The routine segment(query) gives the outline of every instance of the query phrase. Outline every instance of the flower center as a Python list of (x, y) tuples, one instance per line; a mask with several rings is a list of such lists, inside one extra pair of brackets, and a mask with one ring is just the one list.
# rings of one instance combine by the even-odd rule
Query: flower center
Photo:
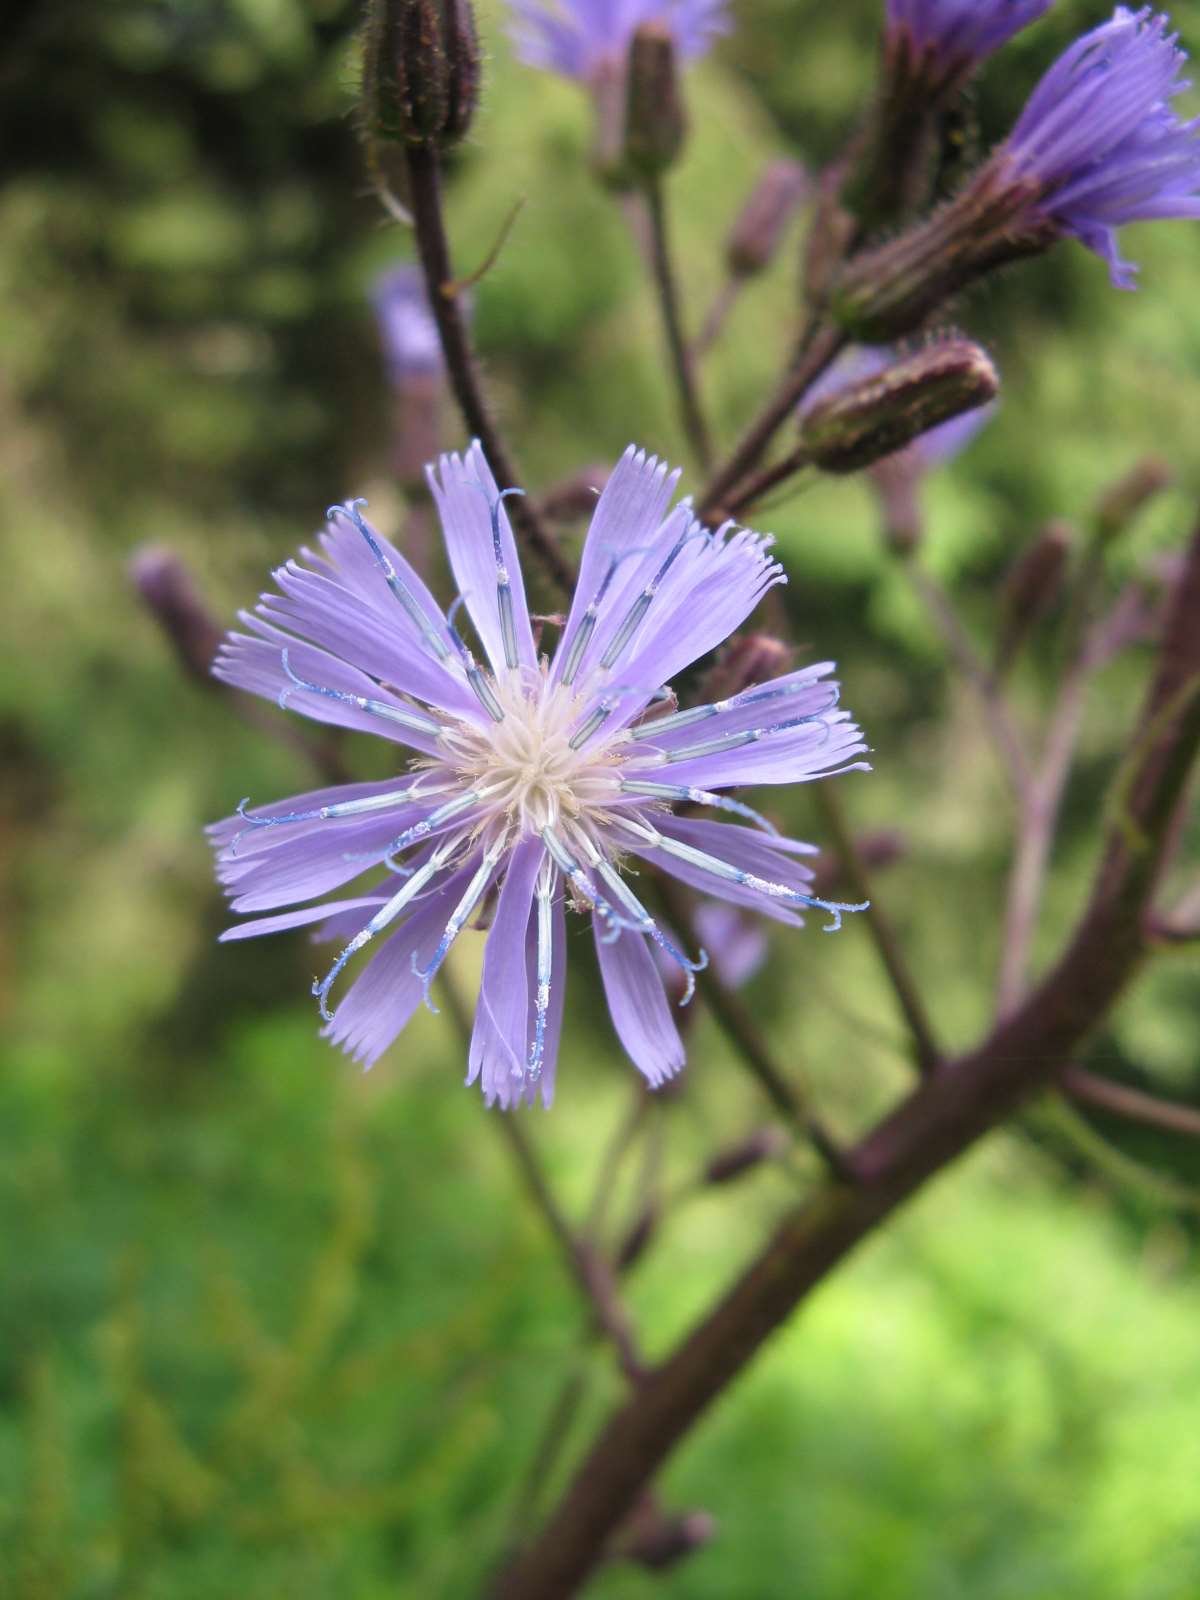
[(577, 750), (571, 742), (584, 728), (587, 705), (570, 687), (548, 685), (543, 671), (532, 683), (529, 674), (512, 673), (491, 683), (503, 719), (482, 724), (455, 722), (441, 735), (447, 754), (439, 764), (449, 768), (457, 785), (464, 785), (478, 795), (490, 820), (505, 820), (522, 834), (536, 833), (565, 819), (583, 825), (598, 821), (617, 793), (619, 784), (611, 751), (595, 740), (583, 740)]

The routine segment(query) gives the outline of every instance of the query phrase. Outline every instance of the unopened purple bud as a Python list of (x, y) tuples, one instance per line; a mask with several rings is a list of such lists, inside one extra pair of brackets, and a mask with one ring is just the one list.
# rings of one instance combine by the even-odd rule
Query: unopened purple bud
[(620, 1557), (653, 1570), (662, 1570), (672, 1566), (709, 1542), (715, 1533), (716, 1523), (709, 1513), (699, 1510), (683, 1513), (668, 1513), (661, 1510), (648, 1499), (632, 1516), (618, 1545)]
[(631, 173), (642, 181), (653, 181), (674, 163), (681, 152), (686, 134), (686, 118), (680, 84), (676, 46), (669, 28), (651, 21), (636, 29), (630, 45), (626, 84), (625, 131), (624, 158)]
[(1068, 523), (1056, 520), (1049, 523), (1018, 557), (1004, 578), (1000, 599), (996, 659), (996, 673), (1002, 674), (1008, 670), (1031, 634), (1060, 598), (1067, 566), (1074, 540), (1074, 531)]
[(787, 1149), (789, 1140), (780, 1128), (764, 1127), (737, 1144), (717, 1154), (705, 1167), (704, 1180), (708, 1185), (722, 1185), (736, 1179), (764, 1162), (778, 1158)]
[(1000, 384), (993, 362), (980, 346), (961, 338), (942, 341), (849, 384), (805, 409), (801, 418), (801, 442), (817, 466), (829, 473), (847, 473), (860, 470), (905, 448), (922, 435), (994, 400)]
[(363, 115), (366, 132), (371, 140), (446, 148), (461, 139), (468, 130), (479, 95), (480, 61), (474, 18), (469, 0), (370, 0), (364, 32)]
[(132, 557), (129, 568), (132, 581), (169, 640), (185, 670), (209, 687), (216, 687), (210, 671), (221, 639), (221, 630), (209, 612), (181, 558), (167, 546), (142, 546)]
[(770, 164), (753, 190), (731, 228), (726, 245), (726, 259), (729, 272), (734, 278), (746, 278), (762, 272), (774, 257), (789, 225), (810, 194), (811, 182), (806, 167), (790, 159), (780, 159)]
[(697, 691), (700, 704), (710, 704), (729, 699), (752, 686), (783, 675), (790, 670), (794, 653), (789, 645), (769, 634), (756, 632), (733, 637), (710, 669), (701, 679)]

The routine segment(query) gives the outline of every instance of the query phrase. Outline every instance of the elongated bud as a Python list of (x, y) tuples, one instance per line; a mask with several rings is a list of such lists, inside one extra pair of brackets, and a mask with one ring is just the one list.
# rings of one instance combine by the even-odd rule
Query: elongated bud
[(644, 1209), (626, 1233), (616, 1252), (615, 1265), (619, 1271), (626, 1271), (639, 1260), (656, 1234), (660, 1218), (659, 1208), (651, 1202)]
[(646, 23), (634, 33), (629, 50), (626, 89), (625, 162), (634, 176), (642, 181), (653, 180), (672, 165), (680, 153), (686, 133), (686, 119), (679, 77), (675, 44), (670, 33), (658, 24)]
[(220, 628), (207, 609), (184, 563), (174, 551), (164, 546), (144, 546), (134, 553), (129, 570), (132, 581), (169, 640), (186, 672), (212, 689), (218, 686), (211, 674), (211, 666), (222, 636)]
[(595, 464), (583, 468), (547, 488), (540, 497), (539, 508), (544, 518), (561, 523), (570, 523), (590, 519), (595, 509), (598, 497), (608, 478), (609, 470), (606, 466)]
[(1137, 462), (1134, 467), (1103, 494), (1096, 508), (1095, 519), (1096, 534), (1101, 543), (1108, 544), (1130, 526), (1142, 509), (1173, 482), (1173, 474), (1169, 465), (1159, 458), (1147, 457)]
[(821, 470), (833, 473), (855, 472), (899, 451), (926, 432), (994, 399), (1000, 387), (995, 365), (981, 347), (965, 339), (949, 339), (904, 358), (875, 375), (863, 377), (813, 405), (801, 418), (801, 441)]
[(363, 112), (367, 136), (374, 140), (444, 148), (461, 139), (468, 129), (479, 95), (480, 63), (474, 17), (468, 0), (370, 0), (364, 33)]
[(1028, 638), (1061, 596), (1067, 564), (1074, 539), (1074, 531), (1068, 523), (1057, 519), (1048, 524), (1011, 566), (1003, 582), (996, 650), (996, 673), (1007, 672)]
[(732, 226), (726, 244), (726, 263), (731, 276), (738, 278), (751, 277), (763, 271), (774, 257), (789, 225), (810, 194), (811, 184), (808, 172), (801, 163), (781, 158), (768, 166)]
[(704, 1172), (704, 1182), (710, 1185), (721, 1185), (733, 1181), (762, 1163), (780, 1156), (788, 1146), (787, 1136), (779, 1128), (765, 1127), (755, 1132), (739, 1143), (717, 1154), (707, 1165)]
[(904, 337), (919, 328), (951, 298), (986, 273), (1008, 263), (1045, 252), (1062, 236), (1059, 227), (1036, 210), (1040, 186), (1015, 174), (1000, 154), (988, 163), (962, 193), (925, 222), (884, 245), (855, 256), (829, 289), (829, 307), (837, 321), (857, 340), (878, 344)]

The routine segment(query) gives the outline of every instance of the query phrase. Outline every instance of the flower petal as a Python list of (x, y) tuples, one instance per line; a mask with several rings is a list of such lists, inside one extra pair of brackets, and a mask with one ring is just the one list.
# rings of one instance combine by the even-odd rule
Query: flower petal
[(652, 1087), (658, 1087), (681, 1070), (685, 1057), (683, 1045), (670, 1011), (659, 971), (643, 935), (627, 929), (613, 942), (605, 944), (597, 919), (593, 916), (593, 930), (606, 997), (613, 1024), (628, 1055)]
[(525, 840), (513, 850), (485, 947), (483, 970), (469, 1054), (467, 1084), (480, 1080), (483, 1093), (489, 1105), (496, 1102), (507, 1108), (524, 1092), (530, 1019), (530, 990), (527, 967), (527, 937), (536, 875), (546, 853), (540, 839)]

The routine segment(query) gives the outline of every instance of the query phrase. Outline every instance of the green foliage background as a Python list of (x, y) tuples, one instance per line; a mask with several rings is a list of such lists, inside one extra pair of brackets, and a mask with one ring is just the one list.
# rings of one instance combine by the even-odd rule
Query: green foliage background
[[(218, 949), (222, 912), (198, 828), (246, 793), (264, 799), (308, 785), (301, 762), (180, 676), (126, 581), (128, 555), (148, 539), (181, 551), (223, 617), (247, 602), (334, 497), (364, 492), (385, 527), (401, 518), (387, 470), (389, 403), (364, 294), (374, 272), (410, 247), (365, 193), (352, 125), (354, 8), (340, 0), (27, 0), (13, 7), (0, 65), (0, 504), (6, 583), (0, 689), (0, 871), (11, 915), (0, 951), (0, 1592), (6, 1600), (474, 1596), (501, 1550), (555, 1384), (582, 1362), (594, 1422), (619, 1390), (477, 1097), (461, 1089), (461, 1053), (445, 1021), (422, 1015), (366, 1079), (317, 1039), (303, 937)], [(942, 1178), (787, 1330), (672, 1465), (664, 1498), (717, 1516), (714, 1545), (665, 1577), (615, 1567), (594, 1585), (602, 1598), (1192, 1600), (1200, 1588), (1198, 1333), (1194, 1204), (1118, 1180), (1104, 1151), (1043, 1111)], [(968, 455), (929, 487), (929, 557), (984, 640), (1005, 566), (1048, 516), (1083, 517), (1107, 482), (1149, 449), (1172, 462), (1178, 483), (1112, 556), (1113, 587), (1184, 536), (1197, 499), (1200, 231), (1180, 224), (1130, 233), (1145, 288), (1118, 296), (1097, 261), (1075, 247), (987, 287), (959, 315), (994, 350), (1006, 380), (1002, 411)], [(580, 92), (513, 63), (497, 5), (487, 5), (485, 103), (452, 175), (451, 220), (460, 262), (480, 261), (517, 196), (527, 200), (511, 242), (476, 294), (476, 328), (500, 405), (534, 485), (639, 442), (682, 458), (652, 310), (619, 211), (585, 174), (590, 113)], [(769, 513), (791, 576), (786, 602), (794, 637), (840, 660), (847, 698), (872, 736), (876, 774), (843, 780), (857, 825), (903, 827), (909, 852), (881, 887), (950, 1044), (968, 1043), (986, 1023), (1010, 820), (1002, 782), (938, 647), (879, 548), (870, 496), (857, 484), (825, 483)], [(694, 133), (672, 200), (692, 320), (718, 288), (722, 232), (766, 158), (784, 148), (817, 161), (834, 151), (869, 85), (877, 5), (741, 0), (732, 37), (688, 79)], [(860, 927), (779, 937), (748, 995), (774, 1042), (849, 1136), (906, 1084), (898, 1022)], [(663, 1352), (735, 1268), (792, 1190), (766, 1170), (731, 1194), (701, 1195), (679, 1211), (629, 1291), (652, 1354)], [(629, 1082), (582, 957), (574, 965), (558, 1106), (528, 1121), (568, 1199), (581, 1204), (608, 1128), (624, 1115)], [(1047, 958), (1081, 902), (1105, 794), (1150, 658), (1135, 650), (1097, 684), (1038, 953)], [(1097, 1045), (1093, 1065), (1200, 1099), (1195, 957), (1164, 955)], [(696, 1018), (684, 1095), (657, 1110), (672, 1184), (764, 1111), (706, 1018)], [(796, 242), (742, 303), (704, 381), (720, 428), (730, 438), (771, 381), (795, 293)], [(988, 72), (977, 103), (984, 138), (1002, 133), (1044, 59), (1106, 8), (1064, 0)], [(1052, 693), (1049, 638), (1018, 679), (1019, 713), (1034, 720)], [(1197, 1183), (1195, 1152), (1143, 1138), (1123, 1151)], [(779, 813), (800, 833), (819, 836), (803, 794)], [(1176, 19), (1200, 45), (1200, 12), (1189, 2)]]

